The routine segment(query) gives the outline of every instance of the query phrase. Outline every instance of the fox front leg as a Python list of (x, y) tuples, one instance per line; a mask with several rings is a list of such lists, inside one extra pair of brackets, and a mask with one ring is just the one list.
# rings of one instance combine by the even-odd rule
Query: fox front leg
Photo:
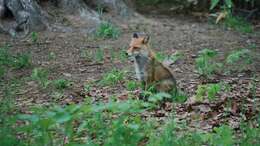
[(139, 95), (139, 99), (142, 100), (147, 101), (149, 96), (150, 95), (146, 95), (148, 94), (144, 91), (147, 91), (149, 87), (148, 85), (145, 81), (141, 81), (141, 86), (142, 90)]

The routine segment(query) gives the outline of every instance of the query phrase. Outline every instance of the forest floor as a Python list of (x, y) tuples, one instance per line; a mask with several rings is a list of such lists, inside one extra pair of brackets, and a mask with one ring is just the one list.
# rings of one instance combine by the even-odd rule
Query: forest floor
[[(62, 105), (76, 103), (80, 103), (90, 97), (93, 102), (102, 101), (106, 102), (112, 97), (121, 100), (125, 100), (130, 92), (136, 96), (141, 90), (128, 91), (126, 85), (128, 81), (136, 81), (133, 64), (124, 56), (124, 52), (127, 48), (133, 32), (146, 32), (151, 35), (151, 46), (155, 51), (165, 55), (171, 55), (177, 52), (184, 55), (170, 66), (178, 83), (178, 87), (190, 98), (184, 103), (168, 102), (163, 103), (155, 109), (144, 113), (145, 117), (154, 117), (159, 120), (163, 120), (172, 114), (180, 121), (185, 120), (190, 127), (202, 129), (207, 131), (218, 125), (225, 123), (234, 128), (238, 128), (239, 124), (242, 120), (255, 120), (260, 108), (260, 86), (259, 82), (260, 76), (260, 56), (254, 58), (252, 65), (238, 67), (244, 68), (240, 71), (236, 70), (226, 75), (227, 68), (218, 73), (213, 75), (209, 81), (204, 80), (196, 71), (195, 66), (195, 59), (199, 56), (199, 51), (208, 48), (218, 51), (218, 57), (217, 61), (224, 62), (227, 55), (233, 51), (241, 48), (250, 49), (254, 55), (259, 55), (260, 51), (260, 34), (259, 30), (252, 33), (246, 34), (211, 24), (206, 21), (190, 17), (186, 17), (178, 16), (174, 17), (162, 16), (138, 18), (127, 21), (119, 21), (115, 20), (115, 24), (120, 28), (121, 32), (119, 39), (105, 39), (93, 37), (93, 34), (86, 33), (87, 26), (75, 17), (68, 16), (66, 21), (70, 24), (68, 31), (62, 32), (53, 32), (47, 31), (37, 33), (37, 41), (33, 42), (30, 36), (22, 40), (14, 40), (4, 34), (0, 34), (0, 45), (3, 46), (6, 44), (10, 45), (10, 51), (15, 54), (25, 52), (30, 53), (32, 58), (32, 66), (28, 68), (20, 70), (9, 70), (7, 76), (4, 80), (7, 84), (11, 78), (24, 79), (15, 99), (16, 105), (22, 113), (28, 113), (29, 108), (36, 105), (49, 105), (53, 103)], [(222, 91), (219, 93), (214, 101), (193, 102), (193, 99), (196, 95), (196, 91), (199, 85), (209, 83), (218, 83), (220, 82), (228, 84), (230, 88), (228, 92)], [(71, 85), (67, 88), (61, 91), (55, 89), (51, 86), (43, 89), (38, 83), (30, 78), (34, 68), (45, 68), (48, 72), (48, 80), (62, 79), (66, 79), (70, 81)], [(100, 85), (98, 81), (102, 80), (105, 75), (113, 69), (125, 72), (122, 79), (113, 85)], [(253, 92), (252, 85), (256, 85)]]

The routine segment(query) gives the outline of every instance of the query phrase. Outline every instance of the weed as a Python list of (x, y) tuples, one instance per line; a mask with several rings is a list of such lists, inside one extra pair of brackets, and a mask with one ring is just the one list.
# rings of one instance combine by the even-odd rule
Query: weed
[(13, 145), (22, 145), (22, 141), (21, 143), (20, 140), (17, 139), (16, 130), (14, 127), (17, 121), (17, 119), (15, 116), (15, 112), (13, 111), (17, 110), (15, 104), (14, 106), (15, 98), (16, 94), (21, 86), (22, 83), (19, 80), (13, 79), (6, 83), (7, 84), (0, 85), (0, 92), (3, 93), (0, 99), (0, 140), (1, 138), (0, 145), (10, 146)]
[(122, 71), (116, 69), (112, 69), (111, 71), (105, 74), (100, 82), (102, 85), (114, 85), (118, 83), (120, 81), (124, 79), (125, 73), (126, 72)]
[(180, 130), (186, 131), (184, 128), (179, 125), (172, 119), (170, 119), (170, 121), (166, 123), (160, 131), (156, 131), (152, 133), (155, 135), (152, 135), (149, 141), (148, 146), (188, 146), (192, 145), (193, 146), (199, 146), (203, 145), (202, 134), (195, 132), (192, 133), (188, 131), (186, 132), (180, 133), (182, 132), (177, 132), (179, 128)]
[[(241, 137), (241, 140), (239, 145), (244, 146), (255, 146), (260, 145), (260, 128), (258, 127), (259, 128), (253, 127), (249, 127), (251, 126), (247, 124), (249, 123), (242, 123), (240, 127), (240, 128), (242, 132), (243, 137)], [(259, 123), (260, 125), (260, 122)]]
[(207, 78), (209, 78), (217, 69), (221, 68), (222, 64), (218, 63), (215, 63), (214, 60), (217, 54), (217, 52), (213, 50), (207, 49), (203, 49), (203, 50), (199, 52), (199, 56), (200, 57), (196, 58), (196, 68), (199, 74)]
[[(246, 68), (247, 65), (252, 64), (252, 58), (250, 54), (250, 51), (247, 49), (240, 49), (242, 50), (237, 50), (232, 52), (227, 56), (226, 61), (227, 65), (229, 65), (229, 69), (232, 71), (236, 71), (237, 70), (241, 71)], [(241, 65), (237, 66), (238, 62)]]
[[(207, 145), (216, 146), (220, 145), (225, 146), (229, 146), (238, 144), (243, 146), (250, 145), (259, 145), (259, 128), (250, 128), (247, 126), (242, 127), (242, 137), (235, 143), (233, 136), (233, 131), (229, 126), (225, 125), (215, 128), (213, 132), (204, 133), (191, 130), (184, 124), (178, 124), (174, 119), (170, 118), (166, 123), (149, 120), (143, 120), (141, 112), (145, 106), (147, 109), (151, 106), (144, 102), (136, 100), (129, 100), (122, 102), (114, 102), (112, 99), (110, 102), (97, 104), (87, 103), (63, 106), (39, 107), (32, 109), (30, 114), (9, 115), (4, 118), (1, 118), (0, 139), (1, 137), (0, 145), (58, 145), (64, 142), (64, 137), (66, 137), (66, 145), (105, 145), (109, 146), (120, 145), (134, 145), (145, 144), (149, 146), (188, 146), (192, 145), (196, 146)], [(18, 139), (17, 138), (18, 134), (24, 136)], [(16, 124), (17, 121), (27, 124)]]
[(98, 62), (102, 62), (104, 59), (104, 50), (100, 48), (98, 48), (95, 55), (95, 60)]
[(48, 75), (49, 77), (48, 73), (49, 75), (48, 71), (42, 68), (37, 68), (33, 69), (31, 77), (32, 77), (32, 79), (37, 81), (43, 88), (47, 88), (47, 86), (52, 82), (48, 80)]
[[(93, 61), (94, 57), (95, 59), (99, 56), (96, 56), (95, 52), (94, 54), (92, 50), (85, 49), (81, 51), (80, 56), (81, 57), (85, 59), (87, 61)], [(102, 57), (101, 61), (103, 59)]]
[(0, 78), (3, 77), (6, 71), (6, 66), (11, 66), (11, 63), (12, 59), (10, 53), (8, 51), (8, 47), (0, 47)]
[(119, 51), (118, 58), (119, 56), (120, 61), (125, 62), (127, 60), (127, 56), (124, 50), (120, 50), (122, 51)]
[(31, 39), (33, 43), (37, 43), (39, 37), (37, 32), (32, 32), (31, 35)]
[(246, 49), (241, 49), (243, 50), (234, 51), (230, 54), (228, 56), (226, 60), (226, 62), (229, 64), (231, 64), (238, 63), (236, 62), (242, 59), (249, 59), (249, 55), (250, 51)]
[(0, 65), (5, 66), (12, 66), (13, 62), (12, 64), (13, 60), (12, 55), (10, 53), (8, 49), (10, 48), (7, 46), (3, 47), (0, 47)]
[(4, 46), (6, 47), (0, 47), (0, 78), (4, 76), (5, 72), (12, 67), (13, 68), (19, 69), (32, 66), (31, 65), (31, 58), (30, 54), (24, 53), (19, 54), (15, 55), (11, 55), (11, 54), (8, 49), (9, 49), (9, 46)]
[(183, 58), (184, 56), (184, 54), (183, 53), (178, 51), (179, 52), (177, 52), (174, 54), (173, 54), (169, 57), (173, 62), (174, 63), (178, 60)]
[(97, 7), (97, 11), (99, 15), (99, 16), (103, 16), (104, 11), (104, 7), (102, 5), (98, 5)]
[(248, 22), (244, 19), (242, 18), (230, 15), (227, 15), (229, 16), (225, 19), (224, 24), (224, 26), (228, 27), (240, 32), (245, 33), (252, 33), (253, 31), (253, 26)]
[(84, 87), (84, 91), (86, 92), (90, 92), (92, 88), (92, 85), (90, 84), (85, 84)]
[[(5, 68), (4, 67), (0, 65), (0, 79), (5, 75)], [(1, 81), (2, 80), (0, 80), (0, 81)]]
[(234, 144), (233, 135), (233, 131), (230, 127), (226, 125), (223, 125), (217, 128), (214, 128), (214, 133), (207, 134), (207, 136), (205, 136), (210, 145), (215, 146), (220, 146), (218, 145), (226, 146), (230, 146)]
[(149, 96), (148, 100), (151, 102), (156, 103), (160, 102), (164, 99), (170, 99), (173, 97), (171, 95), (167, 93), (161, 92), (162, 93), (151, 94), (153, 95)]
[[(63, 142), (65, 135), (68, 139), (68, 144), (88, 144), (99, 145), (103, 143), (105, 145), (137, 145), (141, 139), (145, 138), (143, 126), (146, 122), (142, 121), (140, 116), (131, 115), (130, 113), (136, 113), (141, 112), (142, 102), (138, 101), (128, 101), (119, 103), (114, 102), (110, 102), (106, 104), (99, 104), (95, 105), (91, 104), (74, 105), (64, 106), (66, 107), (55, 106), (50, 109), (42, 108), (38, 108), (35, 110), (33, 110), (33, 114), (27, 115), (20, 115), (16, 118), (27, 123), (26, 125), (20, 125), (20, 130), (25, 136), (23, 142), (28, 142), (32, 145), (57, 145)], [(116, 113), (120, 113), (121, 116), (112, 118)], [(90, 140), (78, 140), (83, 138), (84, 138), (84, 137)], [(96, 137), (93, 140), (93, 135)], [(103, 111), (107, 111), (104, 114)], [(57, 136), (57, 134), (61, 136)]]
[[(9, 83), (4, 84), (1, 86), (0, 91), (1, 91), (3, 96), (0, 97), (1, 101), (0, 99), (0, 117), (1, 115), (1, 113), (8, 113), (9, 110), (10, 112), (10, 108), (11, 110), (14, 102), (14, 98), (19, 89), (20, 86), (21, 88), (21, 83), (20, 81), (15, 79), (11, 79), (9, 82)], [(1, 121), (1, 118), (0, 119)]]
[(155, 56), (155, 57), (158, 61), (162, 62), (168, 57), (162, 53), (158, 52), (157, 52)]
[(55, 60), (57, 56), (56, 55), (54, 52), (50, 52), (48, 55), (48, 60)]
[(187, 101), (188, 97), (183, 91), (179, 91), (175, 92), (175, 91), (173, 92), (178, 93), (174, 96), (173, 97), (173, 101), (174, 101), (181, 103), (185, 103), (183, 102)]
[(140, 87), (140, 84), (135, 81), (130, 81), (126, 82), (126, 89), (130, 91), (133, 91)]
[(26, 53), (22, 54), (18, 54), (15, 58), (14, 63), (15, 68), (19, 69), (27, 67), (30, 67), (31, 65), (31, 55)]
[(61, 90), (69, 87), (71, 83), (71, 82), (65, 79), (56, 79), (58, 80), (54, 80), (53, 83), (54, 87), (57, 89)]
[(119, 37), (120, 33), (119, 29), (109, 22), (102, 22), (98, 27), (96, 31), (96, 35), (97, 37), (106, 38), (110, 38), (117, 39)]
[(231, 9), (233, 7), (233, 3), (232, 0), (224, 0), (224, 3), (220, 3), (222, 2), (219, 0), (211, 0), (211, 1), (210, 5), (211, 3), (210, 10), (212, 10), (218, 6), (220, 4), (222, 4), (222, 8), (223, 6), (224, 8), (225, 9)]
[[(211, 5), (210, 10), (214, 9), (215, 8), (220, 5), (223, 10), (222, 9), (222, 14), (227, 15), (223, 17), (225, 17), (224, 26), (227, 27), (231, 28), (237, 31), (245, 33), (252, 33), (253, 31), (253, 26), (248, 22), (244, 19), (240, 17), (234, 16), (232, 14), (233, 5), (233, 1), (231, 0), (224, 0), (223, 2), (219, 0), (211, 0)], [(222, 16), (220, 15), (218, 19)], [(224, 14), (225, 13), (227, 14)]]
[(203, 101), (205, 98), (206, 97), (211, 101), (215, 99), (216, 95), (221, 91), (221, 85), (220, 83), (218, 84), (213, 84), (199, 85), (196, 91), (196, 100), (199, 101)]

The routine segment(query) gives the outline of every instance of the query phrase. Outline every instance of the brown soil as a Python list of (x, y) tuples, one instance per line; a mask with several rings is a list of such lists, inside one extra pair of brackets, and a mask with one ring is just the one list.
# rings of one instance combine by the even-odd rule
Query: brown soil
[[(199, 51), (205, 48), (210, 48), (218, 51), (222, 61), (226, 54), (235, 49), (247, 47), (253, 44), (257, 45), (256, 52), (259, 52), (260, 38), (259, 31), (251, 34), (244, 34), (223, 28), (210, 24), (205, 21), (200, 21), (195, 18), (180, 16), (173, 17), (161, 16), (151, 16), (132, 19), (128, 21), (114, 21), (121, 29), (121, 37), (115, 40), (111, 39), (96, 39), (86, 32), (88, 28), (75, 17), (67, 16), (70, 26), (71, 31), (59, 32), (40, 32), (38, 43), (33, 43), (29, 38), (21, 40), (14, 40), (7, 36), (0, 33), (0, 44), (11, 44), (11, 52), (31, 52), (33, 61), (33, 67), (21, 70), (13, 70), (9, 72), (8, 77), (30, 77), (32, 69), (36, 67), (42, 67), (48, 69), (50, 73), (49, 79), (54, 79), (65, 78), (73, 82), (72, 86), (64, 91), (66, 92), (60, 97), (55, 96), (52, 89), (43, 89), (34, 81), (27, 79), (16, 98), (17, 104), (21, 109), (21, 111), (25, 111), (30, 107), (34, 105), (44, 105), (52, 103), (64, 104), (79, 103), (84, 101), (87, 96), (92, 96), (94, 101), (100, 98), (105, 101), (112, 95), (121, 96), (127, 92), (124, 82), (114, 86), (102, 87), (95, 85), (88, 93), (84, 91), (84, 85), (94, 81), (101, 79), (103, 74), (109, 71), (113, 68), (128, 70), (130, 72), (126, 78), (130, 80), (135, 80), (133, 66), (130, 61), (122, 61), (118, 59), (111, 61), (111, 57), (109, 54), (109, 49), (118, 52), (127, 48), (132, 33), (138, 31), (143, 31), (148, 32), (151, 36), (151, 45), (155, 51), (159, 51), (165, 54), (174, 54), (176, 51), (183, 52), (185, 57), (170, 66), (175, 75), (179, 86), (192, 100), (198, 85), (204, 83), (195, 70), (195, 59)], [(236, 129), (241, 119), (240, 112), (241, 108), (245, 108), (244, 113), (247, 119), (253, 119), (258, 111), (253, 108), (253, 98), (250, 89), (251, 79), (254, 70), (259, 83), (260, 70), (259, 65), (259, 55), (254, 65), (249, 67), (247, 71), (239, 72), (228, 75), (219, 74), (214, 76), (214, 82), (221, 81), (228, 83), (231, 87), (231, 92), (219, 95), (217, 102), (207, 103), (186, 103), (182, 104), (172, 103), (166, 103), (156, 110), (148, 112), (148, 116), (165, 117), (170, 113), (174, 112), (179, 120), (185, 119), (189, 123), (191, 127), (200, 127), (207, 130), (222, 123), (228, 123)], [(87, 51), (95, 51), (98, 49), (105, 49), (105, 60), (99, 64), (93, 59), (89, 60), (82, 56), (82, 52)], [(258, 83), (255, 103), (259, 110), (260, 107), (260, 87)], [(52, 60), (48, 59), (51, 52), (55, 54), (56, 58)], [(230, 113), (225, 107), (230, 100), (231, 106)], [(242, 103), (244, 97), (248, 97), (245, 103)], [(77, 24), (72, 20), (77, 20)]]

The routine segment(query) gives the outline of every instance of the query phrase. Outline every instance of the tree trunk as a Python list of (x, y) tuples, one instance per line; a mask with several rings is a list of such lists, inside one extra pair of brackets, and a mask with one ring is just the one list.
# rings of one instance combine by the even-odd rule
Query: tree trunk
[(19, 37), (26, 36), (31, 31), (37, 31), (52, 27), (51, 21), (52, 17), (42, 9), (41, 4), (44, 3), (52, 4), (54, 7), (64, 12), (62, 13), (75, 15), (79, 14), (84, 20), (89, 21), (94, 21), (94, 23), (99, 22), (99, 17), (96, 11), (93, 10), (93, 5), (95, 8), (100, 7), (105, 9), (109, 12), (116, 15), (123, 17), (129, 16), (133, 13), (131, 11), (123, 0), (0, 0), (0, 32), (8, 33), (14, 37)]
[(47, 26), (48, 25), (47, 16), (43, 11), (36, 1), (20, 0), (1, 0), (0, 6), (1, 10), (0, 12), (2, 20), (4, 21), (4, 16), (8, 15), (13, 17), (13, 21), (9, 21), (6, 25), (1, 23), (2, 30), (10, 34), (14, 37), (21, 37), (21, 34), (26, 35), (30, 32), (28, 31), (33, 31), (44, 30)]

